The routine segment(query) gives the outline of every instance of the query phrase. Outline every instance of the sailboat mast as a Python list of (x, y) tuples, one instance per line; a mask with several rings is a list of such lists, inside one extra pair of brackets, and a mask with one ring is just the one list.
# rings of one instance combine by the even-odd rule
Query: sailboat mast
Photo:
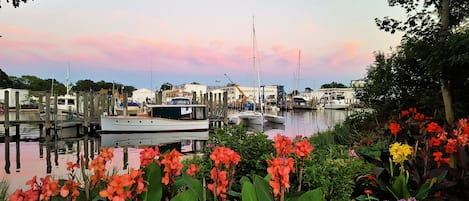
[[(256, 50), (257, 52), (256, 41), (255, 29), (254, 20), (254, 15), (253, 17), (253, 42), (252, 46), (253, 54), (253, 64), (252, 64), (254, 69), (257, 74), (257, 95), (260, 107), (261, 113), (263, 113), (263, 105), (262, 103), (263, 101), (261, 97), (260, 84), (260, 70), (258, 66), (256, 69)], [(254, 107), (254, 111), (256, 107), (256, 105), (255, 104)]]

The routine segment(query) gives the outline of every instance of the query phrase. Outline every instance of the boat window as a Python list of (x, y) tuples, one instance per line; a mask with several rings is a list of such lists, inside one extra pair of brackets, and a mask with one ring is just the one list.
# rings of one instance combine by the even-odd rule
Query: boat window
[(195, 107), (194, 110), (194, 119), (200, 120), (204, 120), (206, 119), (205, 108), (206, 107)]
[(68, 99), (67, 103), (68, 101), (68, 105), (74, 105), (75, 104), (75, 100), (73, 99)]
[(63, 99), (58, 99), (57, 102), (58, 105), (65, 105), (65, 100)]

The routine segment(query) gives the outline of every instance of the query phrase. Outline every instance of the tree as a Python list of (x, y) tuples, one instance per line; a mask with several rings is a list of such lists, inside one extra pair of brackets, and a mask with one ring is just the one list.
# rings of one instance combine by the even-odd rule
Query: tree
[(333, 82), (321, 85), (320, 89), (321, 87), (321, 89), (326, 88), (347, 88), (347, 86), (341, 83), (338, 83), (333, 81)]
[(161, 91), (171, 90), (173, 87), (173, 85), (171, 83), (167, 82), (166, 82), (162, 84), (160, 88)]
[(77, 91), (85, 92), (94, 91), (95, 85), (94, 81), (87, 79), (85, 80), (78, 80), (75, 85), (74, 90)]
[(11, 87), (12, 83), (12, 82), (7, 74), (0, 68), (0, 88), (7, 88)]
[[(406, 21), (401, 21), (385, 17), (383, 20), (379, 19), (375, 19), (376, 22), (380, 29), (393, 33), (397, 31), (404, 31), (406, 39), (414, 38), (419, 39), (435, 39), (441, 42), (445, 42), (452, 33), (453, 28), (459, 25), (465, 18), (469, 16), (469, 1), (465, 0), (389, 0), (389, 6), (402, 6), (406, 11), (408, 17)], [(439, 80), (441, 88), (441, 93), (444, 104), (446, 122), (453, 125), (454, 119), (453, 103), (451, 87), (451, 81), (444, 75), (446, 66), (445, 64), (439, 63), (443, 65), (432, 64), (434, 70), (440, 71), (441, 76), (440, 76)], [(438, 14), (435, 19), (435, 13)]]
[[(20, 3), (25, 3), (28, 1), (26, 0), (11, 0), (13, 6), (16, 8), (19, 7)], [(6, 0), (7, 4), (8, 2), (9, 4), (10, 0)], [(1, 0), (0, 1), (0, 9), (1, 7)]]

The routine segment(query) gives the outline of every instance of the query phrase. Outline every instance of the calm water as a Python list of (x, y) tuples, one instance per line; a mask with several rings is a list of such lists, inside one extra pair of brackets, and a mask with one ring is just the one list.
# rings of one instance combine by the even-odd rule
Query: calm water
[[(35, 175), (42, 177), (49, 174), (55, 178), (67, 178), (66, 171), (66, 163), (69, 161), (77, 162), (82, 157), (94, 158), (98, 153), (98, 148), (102, 145), (106, 146), (125, 145), (135, 145), (135, 142), (142, 144), (142, 139), (146, 139), (145, 134), (139, 136), (133, 135), (125, 140), (110, 135), (106, 138), (101, 139), (97, 138), (65, 138), (66, 137), (74, 136), (76, 129), (71, 129), (63, 130), (59, 135), (65, 137), (61, 139), (46, 141), (38, 141), (40, 134), (38, 125), (22, 125), (19, 131), (20, 135), (20, 139), (5, 136), (4, 126), (0, 124), (0, 136), (2, 140), (0, 144), (0, 166), (4, 168), (0, 172), (0, 178), (6, 178), (10, 184), (10, 191), (19, 188), (23, 188), (26, 181), (30, 179)], [(283, 126), (268, 124), (264, 128), (252, 127), (249, 130), (262, 130), (271, 138), (278, 133), (292, 137), (297, 135), (310, 136), (319, 131), (323, 131), (331, 128), (336, 124), (344, 121), (349, 112), (337, 110), (322, 110), (318, 111), (302, 111), (280, 112), (279, 115), (286, 117), (286, 122)], [(123, 148), (123, 146), (117, 146), (114, 150), (115, 155), (113, 161), (109, 164), (108, 169), (114, 169), (123, 171), (127, 168), (131, 167), (138, 168), (139, 164), (139, 155), (140, 149), (136, 146), (130, 146)], [(162, 134), (162, 137), (158, 138), (158, 142), (152, 141), (152, 143), (176, 141), (180, 142), (194, 135), (200, 135), (200, 133), (182, 133), (179, 135), (175, 133), (169, 134)], [(20, 120), (38, 119), (40, 115), (36, 112), (25, 112), (20, 114)], [(15, 127), (10, 127), (10, 136), (14, 136), (16, 132)], [(10, 120), (15, 119), (15, 115), (11, 113)], [(5, 119), (2, 113), (0, 120)]]

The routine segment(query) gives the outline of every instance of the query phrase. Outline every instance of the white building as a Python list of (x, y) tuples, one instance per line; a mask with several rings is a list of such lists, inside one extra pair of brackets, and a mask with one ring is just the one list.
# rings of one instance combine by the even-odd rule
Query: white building
[(141, 89), (136, 90), (132, 92), (132, 100), (137, 103), (140, 104), (144, 103), (145, 102), (154, 102), (156, 97), (155, 92), (149, 89), (145, 88), (141, 88)]
[(355, 93), (353, 88), (322, 88), (324, 89), (320, 89), (312, 91), (308, 93), (305, 93), (312, 101), (317, 102), (328, 92), (334, 91), (334, 92), (343, 94), (345, 98), (345, 102), (350, 104), (354, 104), (359, 102), (359, 100), (355, 98)]
[(237, 86), (239, 87), (234, 86), (226, 87), (222, 88), (223, 91), (227, 91), (228, 100), (228, 104), (231, 104), (237, 102), (242, 101), (243, 97), (243, 96), (247, 97), (247, 101), (253, 103), (259, 104), (259, 94), (262, 96), (263, 93), (265, 95), (263, 96), (265, 100), (264, 102), (276, 102), (278, 95), (277, 86), (271, 85), (269, 86), (262, 86), (261, 88), (257, 87), (243, 86)]
[(17, 89), (7, 88), (5, 89), (0, 89), (0, 103), (4, 104), (5, 102), (5, 91), (8, 91), (9, 93), (9, 97), (8, 95), (9, 100), (9, 104), (8, 102), (9, 107), (14, 107), (16, 106), (16, 102), (15, 95), (17, 91), (19, 94), (19, 104), (21, 105), (25, 105), (30, 104), (29, 94), (29, 90), (23, 89)]

